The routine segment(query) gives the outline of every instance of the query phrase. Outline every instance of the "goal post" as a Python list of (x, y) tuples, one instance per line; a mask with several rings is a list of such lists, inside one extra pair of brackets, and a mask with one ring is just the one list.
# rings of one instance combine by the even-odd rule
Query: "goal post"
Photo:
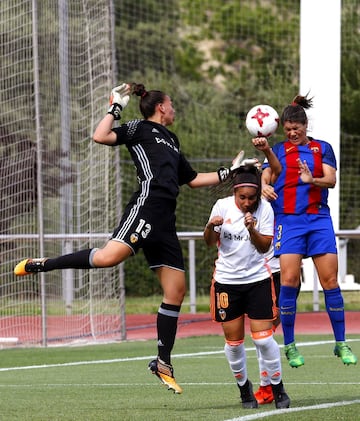
[[(114, 50), (112, 16), (108, 0), (84, 1), (52, 0), (5, 0), (1, 2), (0, 27), (2, 38), (0, 49), (1, 95), (2, 109), (0, 116), (1, 203), (0, 234), (5, 236), (0, 245), (0, 252), (2, 267), (0, 305), (0, 337), (18, 337), (23, 344), (50, 344), (59, 341), (96, 341), (106, 339), (124, 339), (125, 317), (121, 316), (119, 302), (119, 268), (91, 271), (56, 271), (34, 277), (14, 278), (13, 269), (18, 260), (29, 257), (55, 256), (86, 247), (101, 247), (107, 239), (100, 238), (69, 239), (72, 233), (111, 232), (119, 218), (119, 202), (113, 192), (121, 182), (118, 157), (115, 150), (93, 144), (92, 134), (97, 123), (106, 111), (109, 96), (114, 80), (112, 55)], [(62, 234), (62, 238), (47, 240), (50, 233)]]

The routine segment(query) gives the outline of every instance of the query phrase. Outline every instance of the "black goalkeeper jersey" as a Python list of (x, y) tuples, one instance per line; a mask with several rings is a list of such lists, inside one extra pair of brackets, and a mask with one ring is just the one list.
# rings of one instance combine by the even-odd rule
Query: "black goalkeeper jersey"
[(179, 193), (179, 186), (189, 183), (196, 177), (197, 173), (183, 155), (180, 150), (180, 145), (177, 136), (162, 125), (157, 123), (145, 120), (132, 120), (113, 129), (117, 136), (117, 140), (114, 146), (124, 144), (128, 148), (136, 168), (139, 185), (139, 190), (134, 194), (143, 198), (145, 203), (147, 199), (158, 201), (168, 200), (175, 201)]

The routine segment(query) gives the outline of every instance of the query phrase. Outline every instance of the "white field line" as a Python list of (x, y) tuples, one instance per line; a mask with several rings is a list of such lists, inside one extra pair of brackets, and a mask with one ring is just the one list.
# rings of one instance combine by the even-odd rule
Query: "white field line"
[[(225, 420), (226, 421), (247, 421), (258, 420), (262, 419), (266, 417), (270, 417), (288, 413), (302, 412), (307, 411), (324, 409), (341, 406), (349, 405), (360, 404), (360, 399), (349, 401), (342, 401), (323, 404), (313, 405), (301, 407), (295, 407), (284, 409), (280, 409), (258, 413)], [(324, 344), (329, 343), (333, 343), (333, 341), (321, 341), (315, 342), (297, 343), (298, 346), (308, 346)], [(296, 384), (304, 384), (302, 385), (311, 384), (322, 384), (322, 382), (313, 382), (309, 383), (301, 382), (296, 382)], [(355, 339), (351, 341), (360, 341)], [(358, 383), (349, 383), (352, 384), (360, 384)], [(336, 382), (331, 384), (337, 384)]]
[(298, 407), (284, 409), (280, 409), (269, 411), (259, 413), (235, 418), (224, 420), (227, 421), (248, 421), (257, 420), (261, 419), (265, 417), (275, 416), (288, 413), (302, 412), (311, 410), (315, 410), (326, 409), (339, 406), (351, 405), (356, 404), (360, 404), (360, 399), (349, 401), (342, 401), (330, 403)]
[[(54, 364), (34, 365), (29, 366), (7, 367), (0, 368), (0, 372), (6, 372), (11, 371), (24, 370), (46, 368), (63, 367), (74, 366), (86, 365), (101, 364), (106, 364), (135, 361), (150, 360), (154, 358), (152, 354), (151, 356), (133, 357), (122, 358), (106, 360), (98, 360), (82, 361), (63, 363)], [(221, 350), (192, 353), (176, 354), (172, 355), (172, 358), (180, 358), (197, 357), (201, 356), (223, 354), (224, 352), (222, 348)], [(314, 346), (334, 343), (333, 339), (326, 341), (316, 341), (297, 343), (297, 346), (301, 347), (308, 346)], [(346, 342), (359, 342), (360, 338), (358, 339), (350, 339)], [(245, 349), (248, 351), (255, 351), (255, 347), (250, 347)], [(279, 345), (281, 349), (284, 345)]]
[[(347, 405), (360, 404), (360, 399), (357, 400), (336, 402), (302, 407), (295, 407), (268, 411), (225, 420), (226, 421), (246, 421), (259, 420), (266, 417), (275, 416), (288, 413), (292, 413), (323, 409)], [(50, 364), (27, 366), (0, 368), (0, 372), (34, 369), (85, 365), (94, 364), (106, 364), (146, 360), (150, 360), (154, 356), (145, 356), (141, 357), (132, 357), (106, 360), (82, 361), (58, 364)], [(137, 386), (133, 384), (117, 383), (119, 384), (87, 384), (45, 384), (49, 387), (85, 387), (92, 386), (105, 387), (118, 386), (122, 387)], [(221, 350), (202, 352), (196, 353), (176, 354), (171, 357), (175, 358), (199, 357), (200, 356), (224, 354), (222, 348)], [(333, 343), (333, 340), (329, 341), (317, 341), (298, 343), (296, 344), (301, 347), (308, 346), (314, 346)], [(14, 388), (29, 387), (34, 388), (34, 384), (28, 385), (0, 385), (0, 387), (16, 387)], [(213, 384), (218, 387), (219, 383), (185, 383), (188, 385), (206, 385)], [(304, 385), (311, 384), (329, 384), (321, 382), (300, 382), (295, 383)], [(347, 384), (355, 384), (359, 385), (360, 383), (353, 383), (333, 382), (332, 384), (340, 385)], [(228, 385), (233, 387), (233, 382), (220, 384), (224, 386)], [(360, 339), (352, 339), (347, 342), (359, 342)], [(247, 351), (255, 351), (255, 347), (246, 348)], [(143, 382), (140, 387), (146, 386)], [(149, 386), (153, 386), (152, 382)], [(281, 349), (284, 346), (280, 345)]]
[[(323, 404), (305, 406), (301, 407), (295, 407), (284, 409), (277, 409), (238, 417), (224, 420), (225, 421), (253, 421), (260, 420), (266, 417), (271, 417), (286, 414), (292, 414), (298, 412), (326, 409), (334, 407), (345, 406), (357, 404), (360, 404), (360, 399), (349, 401), (342, 401)], [(53, 388), (70, 387), (106, 387), (131, 387), (138, 386), (143, 388), (145, 386), (153, 387), (153, 382), (149, 384), (140, 383), (138, 384), (128, 383), (120, 383), (96, 384), (92, 383), (76, 384), (38, 384), (36, 385), (32, 384), (14, 385), (8, 384), (0, 385), (0, 389), (3, 387), (8, 389), (11, 388), (17, 389), (28, 388), (35, 389), (39, 387), (43, 388), (44, 386)], [(184, 385), (194, 385), (199, 386), (204, 385), (225, 386), (229, 386), (233, 387), (233, 382), (225, 383), (213, 383), (204, 382), (200, 383), (181, 383)], [(330, 383), (312, 382), (307, 382), (309, 383), (302, 382), (303, 385), (312, 384), (328, 384)], [(348, 384), (360, 384), (360, 382), (356, 383), (351, 382), (347, 383), (334, 382), (333, 384), (339, 385)]]

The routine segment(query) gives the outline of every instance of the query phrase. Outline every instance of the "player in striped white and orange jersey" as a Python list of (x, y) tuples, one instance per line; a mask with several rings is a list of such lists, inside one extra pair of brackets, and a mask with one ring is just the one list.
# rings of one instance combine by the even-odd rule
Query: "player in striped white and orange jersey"
[(261, 184), (260, 173), (255, 166), (246, 165), (239, 168), (238, 173), (233, 181), (234, 195), (217, 200), (213, 207), (204, 232), (205, 243), (210, 246), (217, 245), (218, 257), (216, 261), (211, 288), (211, 312), (213, 320), (222, 324), (225, 338), (225, 354), (240, 391), (240, 396), (243, 408), (258, 408), (258, 401), (252, 390), (252, 384), (248, 377), (244, 343), (245, 331), (244, 319), (246, 314), (250, 320), (251, 336), (261, 360), (262, 377), (270, 380), (272, 390), (266, 395), (270, 403), (274, 400), (277, 408), (287, 408), (290, 404), (290, 399), (284, 390), (279, 347), (273, 337), (273, 321), (278, 317), (274, 281), (269, 262), (272, 246), (274, 223), (274, 216), (271, 206), (266, 200), (261, 198)]

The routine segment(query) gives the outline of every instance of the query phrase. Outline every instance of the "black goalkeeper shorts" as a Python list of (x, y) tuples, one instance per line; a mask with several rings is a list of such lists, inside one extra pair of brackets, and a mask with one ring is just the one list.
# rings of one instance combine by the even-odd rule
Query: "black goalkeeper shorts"
[(184, 271), (185, 269), (183, 256), (180, 242), (177, 236), (175, 223), (176, 219), (174, 212), (163, 206), (142, 206), (138, 207), (134, 204), (128, 205), (118, 227), (113, 231), (112, 240), (123, 242), (129, 246), (135, 255), (142, 248), (150, 269), (155, 269), (158, 267), (165, 266)]

